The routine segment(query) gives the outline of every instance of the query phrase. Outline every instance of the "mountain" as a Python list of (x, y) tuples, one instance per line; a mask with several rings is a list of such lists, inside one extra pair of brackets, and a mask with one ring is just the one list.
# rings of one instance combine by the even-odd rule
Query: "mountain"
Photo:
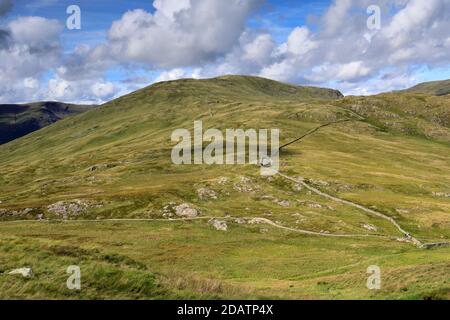
[(92, 108), (92, 106), (78, 105), (55, 102), (35, 102), (37, 103), (21, 104), (0, 104), (0, 144), (6, 143), (49, 125), (66, 117), (84, 112)]
[[(186, 79), (155, 84), (83, 113), (66, 118), (33, 133), (0, 146), (0, 252), (0, 298), (13, 297), (90, 299), (127, 298), (136, 299), (180, 298), (237, 299), (250, 298), (309, 299), (449, 299), (449, 243), (450, 147), (448, 116), (449, 98), (412, 93), (392, 93), (366, 97), (344, 97), (336, 90), (299, 87), (254, 77), (227, 76), (203, 80)], [(176, 165), (171, 160), (173, 131), (184, 128), (192, 133), (195, 120), (203, 122), (203, 129), (279, 129), (281, 146), (279, 175), (263, 177), (259, 165)], [(76, 264), (82, 268), (82, 291), (66, 291), (67, 266)], [(369, 266), (379, 266), (383, 280), (381, 291), (366, 288)], [(12, 278), (7, 272), (21, 266), (32, 267), (36, 277), (29, 279)]]
[(450, 95), (450, 80), (443, 80), (441, 81), (436, 81), (421, 83), (411, 88), (406, 90), (408, 92), (420, 93), (438, 96)]

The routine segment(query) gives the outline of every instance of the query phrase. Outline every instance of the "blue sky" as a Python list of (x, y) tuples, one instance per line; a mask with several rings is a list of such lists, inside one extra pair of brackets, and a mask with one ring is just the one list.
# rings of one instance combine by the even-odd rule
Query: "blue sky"
[[(449, 0), (372, 0), (248, 0), (243, 3), (238, 0), (223, 1), (215, 0), (135, 0), (128, 1), (15, 0), (11, 9), (1, 17), (0, 28), (9, 36), (5, 46), (0, 41), (0, 52), (5, 62), (0, 65), (0, 72), (6, 85), (0, 92), (0, 102), (15, 102), (33, 99), (50, 99), (77, 102), (101, 102), (137, 89), (154, 82), (185, 77), (205, 78), (228, 73), (253, 74), (291, 83), (334, 87), (348, 94), (368, 94), (405, 88), (418, 82), (450, 78), (450, 47)], [(81, 10), (81, 30), (68, 30), (65, 26), (68, 15), (65, 9), (70, 5), (78, 5)], [(371, 16), (365, 11), (371, 3), (380, 7), (381, 29), (369, 30), (365, 21)], [(25, 61), (22, 66), (8, 66), (7, 60), (16, 62)], [(0, 6), (8, 6), (9, 0), (0, 0)]]
[[(63, 34), (64, 46), (66, 50), (71, 50), (79, 43), (98, 43), (105, 40), (106, 34), (113, 21), (120, 19), (125, 12), (137, 9), (144, 9), (150, 12), (155, 11), (151, 0), (120, 0), (116, 1), (106, 0), (84, 0), (80, 1), (68, 0), (17, 0), (13, 8), (9, 20), (17, 16), (41, 16), (50, 19), (57, 19), (64, 25), (67, 18), (66, 8), (71, 5), (78, 5), (82, 11), (82, 30), (72, 30), (64, 29)], [(279, 42), (283, 41), (292, 29), (297, 26), (308, 24), (308, 17), (315, 15), (319, 16), (328, 8), (331, 2), (330, 0), (270, 0), (263, 4), (249, 19), (247, 24), (248, 28), (260, 28), (269, 30)]]

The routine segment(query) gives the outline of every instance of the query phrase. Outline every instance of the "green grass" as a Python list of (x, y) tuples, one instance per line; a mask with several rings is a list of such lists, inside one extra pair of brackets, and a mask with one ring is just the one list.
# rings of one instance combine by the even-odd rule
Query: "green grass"
[(444, 80), (442, 81), (435, 81), (423, 83), (417, 85), (407, 90), (407, 91), (427, 94), (439, 96), (448, 95), (450, 94), (450, 80)]
[[(4, 224), (0, 226), (0, 260), (3, 272), (19, 266), (31, 266), (36, 274), (31, 280), (0, 274), (1, 298), (128, 299), (195, 298), (247, 299), (251, 298), (296, 299), (326, 298), (341, 299), (399, 299), (448, 298), (449, 288), (449, 276), (448, 251), (441, 249), (424, 251), (408, 245), (389, 241), (348, 239), (338, 240), (304, 236), (269, 228), (268, 233), (260, 233), (261, 226), (245, 226), (233, 224), (227, 233), (214, 231), (206, 222), (154, 222), (139, 222), (123, 223), (101, 222), (94, 224), (78, 223), (50, 224), (46, 223)], [(68, 275), (64, 272), (69, 265), (77, 265), (81, 267), (82, 291), (70, 291), (65, 286)], [(382, 288), (379, 292), (366, 289), (367, 267), (374, 264), (380, 266), (382, 273)]]
[[(448, 298), (449, 250), (445, 248), (426, 250), (388, 239), (401, 235), (389, 222), (351, 207), (296, 188), (295, 184), (278, 177), (260, 178), (258, 166), (239, 166), (173, 165), (170, 158), (172, 130), (180, 128), (192, 130), (194, 120), (202, 120), (205, 128), (280, 128), (280, 143), (285, 143), (324, 123), (344, 119), (352, 121), (329, 126), (282, 151), (280, 171), (291, 176), (301, 176), (322, 191), (373, 208), (396, 219), (401, 226), (425, 242), (450, 241), (450, 206), (448, 198), (432, 193), (450, 193), (450, 138), (448, 116), (449, 98), (405, 93), (340, 98), (339, 92), (326, 89), (295, 87), (259, 78), (230, 76), (209, 80), (183, 80), (157, 84), (118, 99), (85, 113), (65, 119), (27, 136), (0, 147), (0, 212), (33, 209), (22, 216), (1, 215), (1, 220), (34, 219), (40, 214), (51, 221), (60, 217), (48, 211), (47, 206), (59, 201), (81, 200), (101, 204), (69, 218), (73, 220), (100, 220), (96, 222), (42, 223), (36, 222), (0, 223), (0, 269), (5, 272), (0, 275), (0, 298), (147, 299), (178, 298), (244, 298), (397, 299)], [(154, 220), (150, 222), (107, 222), (102, 219), (131, 218), (162, 219), (165, 205), (189, 203), (205, 217), (264, 217), (290, 228), (339, 234), (380, 234), (387, 238), (331, 238), (304, 235), (267, 226), (229, 223), (229, 232), (217, 232), (204, 220), (187, 223)], [(83, 291), (76, 293), (65, 290), (66, 266), (79, 263), (86, 271)], [(386, 277), (381, 291), (369, 291), (365, 286), (367, 266), (378, 264)], [(23, 266), (32, 266), (37, 276), (29, 280), (8, 276), (5, 271)], [(206, 187), (216, 193), (217, 199), (200, 199), (196, 191)], [(238, 191), (243, 176), (250, 180), (248, 192)], [(376, 226), (376, 231), (366, 230), (366, 224)], [(282, 200), (290, 201), (286, 207), (276, 203)], [(229, 182), (218, 183), (225, 176)]]

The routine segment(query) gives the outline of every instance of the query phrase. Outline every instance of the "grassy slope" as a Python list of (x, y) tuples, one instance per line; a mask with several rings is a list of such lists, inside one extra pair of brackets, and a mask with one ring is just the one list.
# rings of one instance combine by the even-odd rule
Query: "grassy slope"
[(342, 100), (340, 104), (343, 107), (351, 110), (365, 117), (368, 122), (383, 130), (388, 130), (391, 132), (405, 134), (411, 136), (419, 136), (429, 139), (450, 143), (450, 96), (439, 97), (435, 97), (423, 94), (411, 93), (389, 93), (374, 96), (364, 97), (348, 97)]
[[(261, 234), (259, 226), (235, 226), (226, 233), (215, 231), (205, 223), (153, 222), (149, 223), (141, 222), (126, 223), (110, 222), (90, 226), (84, 223), (56, 224), (5, 224), (1, 226), (0, 241), (0, 255), (1, 271), (7, 271), (20, 266), (32, 266), (36, 276), (32, 279), (23, 279), (0, 274), (0, 298), (56, 298), (73, 299), (138, 298), (142, 299), (175, 298), (205, 298), (248, 299), (252, 298), (325, 299), (399, 299), (450, 298), (448, 294), (449, 273), (448, 252), (442, 249), (426, 251), (392, 241), (345, 239), (340, 240), (302, 236), (269, 228), (269, 232)], [(82, 291), (69, 291), (65, 286), (68, 276), (65, 272), (68, 265), (80, 265), (82, 272)], [(366, 268), (371, 265), (379, 265), (382, 271), (382, 291), (371, 291), (366, 288)]]
[(411, 92), (428, 94), (438, 96), (449, 95), (450, 93), (450, 80), (444, 80), (440, 81), (435, 81), (423, 83), (417, 85), (407, 90), (407, 91)]
[[(450, 238), (450, 206), (447, 198), (433, 196), (433, 192), (450, 192), (450, 167), (447, 118), (448, 100), (444, 97), (403, 94), (334, 100), (340, 96), (334, 91), (292, 87), (257, 78), (226, 77), (212, 80), (186, 80), (157, 84), (80, 115), (66, 119), (23, 138), (0, 147), (0, 208), (18, 209), (35, 208), (25, 218), (33, 219), (40, 212), (47, 218), (54, 218), (44, 207), (59, 200), (84, 199), (103, 201), (105, 205), (81, 215), (78, 219), (129, 218), (162, 218), (162, 207), (170, 202), (187, 202), (200, 209), (203, 216), (267, 217), (284, 225), (318, 232), (399, 235), (390, 224), (354, 209), (293, 188), (292, 184), (278, 178), (260, 178), (257, 166), (173, 166), (170, 159), (170, 134), (174, 128), (192, 128), (194, 119), (204, 121), (204, 127), (229, 128), (281, 128), (281, 142), (287, 142), (319, 124), (346, 118), (354, 121), (329, 127), (286, 149), (282, 155), (282, 172), (305, 177), (324, 191), (371, 206), (395, 218), (406, 228), (422, 239), (437, 241)], [(3, 292), (5, 297), (69, 297), (60, 282), (55, 292), (52, 273), (63, 279), (63, 264), (80, 262), (89, 270), (101, 266), (118, 274), (122, 288), (102, 287), (96, 274), (87, 274), (86, 291), (72, 297), (121, 298), (193, 297), (376, 298), (418, 298), (430, 296), (446, 297), (448, 287), (449, 249), (422, 251), (409, 245), (376, 239), (332, 239), (304, 236), (270, 227), (230, 224), (227, 234), (215, 231), (203, 221), (192, 223), (155, 222), (150, 223), (46, 224), (0, 225), (2, 244), (11, 248), (0, 255), (4, 271), (20, 265), (29, 265), (50, 276), (27, 281)], [(380, 264), (387, 276), (386, 288), (376, 293), (365, 289), (365, 270), (369, 264)], [(155, 280), (140, 278), (133, 282), (126, 281), (135, 270), (126, 263), (104, 260), (103, 255), (118, 254), (143, 264), (142, 268), (155, 275)], [(50, 256), (54, 246), (73, 246), (96, 251), (72, 257), (72, 252)], [(203, 201), (198, 198), (196, 191), (200, 186), (216, 190), (219, 199)], [(251, 192), (237, 191), (242, 176), (250, 177)], [(289, 207), (283, 207), (263, 197), (268, 195), (291, 202)], [(0, 286), (7, 288), (12, 279), (0, 274)], [(377, 226), (377, 233), (363, 228), (364, 223)], [(396, 126), (385, 122), (393, 117), (403, 126)], [(33, 248), (33, 255), (20, 254), (26, 248)], [(221, 176), (231, 180), (223, 185), (217, 182)], [(150, 283), (152, 295), (146, 291), (144, 283)], [(141, 284), (144, 291), (130, 289)], [(429, 133), (431, 129), (444, 133), (439, 135)], [(42, 282), (51, 290), (40, 290)], [(360, 114), (368, 119), (359, 122)], [(89, 170), (93, 165), (103, 169)], [(418, 269), (422, 278), (415, 276)]]
[(55, 102), (36, 102), (38, 103), (22, 104), (6, 104), (0, 105), (0, 144), (8, 142), (33, 132), (58, 121), (66, 117), (88, 111), (93, 106), (77, 105)]

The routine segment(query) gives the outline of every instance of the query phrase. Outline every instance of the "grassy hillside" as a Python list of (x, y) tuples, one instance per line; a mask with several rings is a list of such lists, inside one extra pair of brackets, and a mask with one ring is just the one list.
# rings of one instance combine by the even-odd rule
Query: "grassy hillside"
[(364, 97), (347, 97), (340, 102), (339, 105), (354, 112), (363, 117), (365, 121), (373, 125), (382, 130), (398, 133), (410, 136), (420, 136), (427, 139), (445, 142), (450, 142), (450, 96), (436, 97), (422, 94), (412, 93), (390, 93)]
[[(183, 80), (159, 83), (57, 123), (0, 147), (0, 244), (3, 248), (0, 255), (0, 297), (125, 298), (360, 298), (384, 299), (449, 298), (449, 248), (420, 249), (404, 240), (402, 233), (388, 220), (316, 192), (311, 189), (364, 206), (394, 220), (423, 243), (450, 241), (450, 146), (448, 120), (448, 97), (435, 97), (413, 94), (390, 94), (371, 97), (342, 97), (339, 92), (327, 89), (297, 87), (254, 77), (230, 76), (207, 80)], [(179, 128), (193, 129), (193, 120), (203, 120), (204, 130), (208, 128), (280, 128), (280, 143), (286, 143), (323, 124), (345, 120), (324, 128), (282, 150), (280, 172), (303, 182), (296, 183), (279, 176), (261, 178), (257, 165), (174, 165), (171, 161), (171, 132)], [(79, 264), (87, 271), (84, 290), (73, 293), (64, 288), (64, 265)], [(367, 266), (380, 265), (384, 276), (382, 291), (372, 291), (365, 287)], [(30, 265), (37, 272), (33, 279), (19, 281), (6, 274), (9, 269)], [(176, 207), (185, 203), (200, 213), (193, 221), (176, 221)], [(211, 217), (227, 223), (227, 231), (215, 230)], [(114, 280), (104, 283), (110, 274)]]
[(443, 80), (441, 81), (435, 81), (423, 83), (417, 85), (405, 91), (411, 92), (427, 94), (431, 95), (440, 96), (449, 95), (450, 93), (450, 80)]
[(0, 105), (0, 144), (6, 143), (40, 129), (66, 117), (87, 111), (93, 107), (91, 106), (76, 105), (57, 102), (36, 102), (38, 103), (22, 104), (6, 104)]

